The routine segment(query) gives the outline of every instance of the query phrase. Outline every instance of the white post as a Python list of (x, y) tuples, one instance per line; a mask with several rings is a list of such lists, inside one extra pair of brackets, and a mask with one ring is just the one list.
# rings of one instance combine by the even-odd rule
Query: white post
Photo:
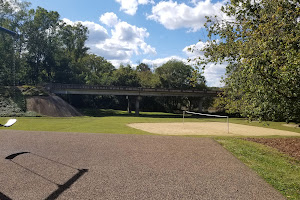
[(228, 131), (228, 135), (229, 133), (229, 117), (227, 115), (227, 119)]
[(184, 121), (185, 111), (183, 111), (183, 123), (184, 125)]

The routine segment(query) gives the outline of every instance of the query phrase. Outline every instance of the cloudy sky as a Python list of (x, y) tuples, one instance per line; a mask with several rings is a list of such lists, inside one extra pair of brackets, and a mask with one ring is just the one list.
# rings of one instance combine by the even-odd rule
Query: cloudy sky
[[(190, 46), (202, 47), (208, 38), (205, 30), (203, 26), (205, 22), (205, 16), (210, 16), (217, 15), (224, 19), (220, 11), (221, 6), (225, 4), (226, 0), (139, 0), (86, 0), (82, 1), (76, 0), (28, 0), (32, 5), (33, 8), (40, 6), (48, 10), (58, 11), (64, 21), (71, 24), (79, 22), (89, 28), (89, 39), (86, 45), (90, 48), (90, 52), (103, 57), (108, 60), (117, 67), (121, 64), (131, 64), (133, 67), (142, 62), (148, 64), (154, 68), (159, 66), (171, 59), (181, 60), (185, 62), (190, 58), (201, 55), (201, 51), (192, 53), (187, 50)], [(225, 66), (212, 64), (207, 66), (204, 74), (206, 78), (208, 86), (223, 86), (220, 82), (221, 77), (225, 72)]]

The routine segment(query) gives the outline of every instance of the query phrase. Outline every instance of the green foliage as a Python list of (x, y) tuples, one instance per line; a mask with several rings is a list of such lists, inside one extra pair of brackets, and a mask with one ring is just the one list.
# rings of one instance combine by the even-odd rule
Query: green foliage
[[(173, 60), (171, 60), (159, 67), (155, 70), (156, 75), (159, 77), (160, 83), (160, 87), (165, 88), (176, 88), (180, 89), (195, 88), (205, 88), (205, 78), (199, 74), (193, 74), (195, 73), (194, 69), (190, 66), (185, 64), (181, 61)], [(196, 81), (195, 79), (192, 83), (192, 77), (196, 77)]]
[(132, 69), (130, 65), (125, 66), (121, 65), (118, 69), (113, 72), (113, 78), (112, 85), (117, 86), (126, 86), (139, 87), (140, 85), (137, 73), (136, 71)]
[(33, 86), (29, 86), (25, 85), (23, 86), (19, 86), (18, 88), (22, 95), (25, 96), (49, 96), (49, 93), (43, 88), (45, 87), (38, 86), (40, 87)]
[[(243, 117), (256, 118), (262, 120), (273, 120), (300, 121), (300, 47), (300, 25), (299, 21), (300, 15), (300, 11), (299, 2), (295, 0), (282, 0), (274, 1), (270, 0), (254, 1), (249, 1), (235, 0), (223, 7), (222, 11), (233, 19), (233, 21), (221, 21), (214, 18), (208, 18), (206, 25), (209, 33), (210, 41), (208, 41), (208, 46), (203, 49), (205, 53), (206, 58), (199, 58), (200, 63), (205, 64), (211, 62), (223, 62), (227, 63), (227, 77), (225, 80), (225, 88), (221, 103), (229, 113), (240, 113)], [(216, 34), (220, 38), (217, 40), (211, 40)]]
[(1, 14), (0, 25), (21, 34), (16, 42), (11, 36), (1, 32), (0, 35), (0, 79), (0, 85), (13, 85), (14, 75), (14, 66), (16, 69), (16, 84), (26, 84), (35, 85), (48, 82), (73, 83), (85, 83), (83, 71), (87, 71), (84, 65), (80, 63), (81, 59), (87, 55), (88, 48), (84, 45), (87, 39), (87, 28), (80, 24), (68, 25), (61, 20), (59, 14), (54, 11), (47, 11), (46, 9), (39, 7), (35, 10), (34, 9), (28, 10), (29, 4), (25, 2), (13, 1), (0, 1)]
[[(19, 54), (17, 50), (20, 44), (18, 40), (10, 35), (0, 31), (0, 85), (14, 85), (14, 79), (11, 77), (14, 77), (14, 69), (15, 67), (17, 72), (20, 68), (20, 64), (18, 58), (18, 54)], [(20, 2), (16, 0), (6, 1), (0, 0), (0, 26), (16, 32), (20, 29), (21, 24), (23, 23), (26, 18), (26, 8), (29, 4), (25, 2)], [(17, 10), (14, 8), (20, 8)]]
[(20, 90), (16, 87), (0, 87), (0, 116), (22, 116), (26, 111), (26, 101)]
[[(159, 81), (157, 87), (164, 88), (175, 89), (173, 88), (180, 89), (206, 89), (205, 78), (190, 66), (185, 64), (181, 61), (171, 60), (159, 67), (155, 70), (155, 74)], [(182, 110), (182, 107), (188, 107), (190, 110), (198, 107), (198, 101), (194, 101), (193, 102), (194, 98), (182, 97), (159, 97), (155, 99), (164, 107), (166, 111), (171, 112)]]
[(159, 83), (159, 81), (158, 76), (157, 76), (153, 73), (148, 65), (144, 63), (141, 63), (136, 67), (137, 75), (138, 76), (141, 87), (148, 88), (154, 88), (158, 87)]
[(112, 81), (112, 75), (115, 68), (110, 62), (106, 61), (103, 57), (97, 56), (93, 54), (89, 54), (82, 58), (81, 62), (80, 62), (82, 66), (85, 66), (84, 77), (85, 83), (91, 85), (110, 85)]

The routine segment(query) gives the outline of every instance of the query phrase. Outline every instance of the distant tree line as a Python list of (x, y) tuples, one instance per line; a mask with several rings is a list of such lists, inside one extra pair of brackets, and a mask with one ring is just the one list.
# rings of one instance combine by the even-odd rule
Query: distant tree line
[[(46, 83), (59, 83), (124, 86), (162, 88), (173, 88), (188, 89), (193, 88), (202, 89), (206, 88), (205, 82), (205, 78), (192, 67), (180, 61), (175, 60), (171, 60), (154, 70), (144, 63), (139, 64), (135, 69), (129, 65), (121, 65), (118, 69), (102, 57), (89, 53), (89, 49), (85, 44), (88, 38), (88, 29), (79, 23), (73, 25), (67, 24), (61, 20), (58, 12), (54, 11), (49, 11), (40, 7), (36, 9), (29, 9), (29, 3), (15, 0), (9, 1), (0, 0), (0, 26), (16, 32), (20, 34), (18, 38), (14, 38), (0, 31), (0, 85), (42, 85)], [(124, 109), (125, 105), (125, 97), (91, 96), (82, 95), (80, 96), (64, 97), (78, 107), (92, 106), (105, 108), (110, 107)], [(192, 103), (194, 99), (169, 97), (161, 98), (150, 98), (145, 98), (141, 103), (150, 110), (162, 110), (173, 111), (186, 105), (197, 107)]]

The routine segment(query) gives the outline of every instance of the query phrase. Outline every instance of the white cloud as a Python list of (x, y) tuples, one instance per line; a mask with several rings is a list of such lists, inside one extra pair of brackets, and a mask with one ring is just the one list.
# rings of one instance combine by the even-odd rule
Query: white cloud
[(89, 32), (89, 37), (87, 43), (87, 44), (89, 47), (94, 44), (99, 42), (103, 41), (109, 37), (107, 30), (102, 26), (96, 23), (89, 21), (78, 21), (74, 22), (66, 18), (64, 18), (63, 21), (67, 24), (72, 25), (76, 25), (74, 24), (80, 23), (88, 28)]
[[(113, 63), (117, 68), (121, 64), (133, 64), (130, 60), (133, 55), (148, 54), (156, 54), (155, 48), (145, 42), (145, 39), (150, 36), (146, 28), (143, 28), (132, 25), (118, 19), (118, 17), (113, 13), (105, 13), (98, 19), (103, 23), (111, 27), (110, 32), (111, 34), (109, 35), (107, 30), (99, 24), (92, 22), (84, 21), (86, 22), (79, 22), (81, 23), (89, 28), (89, 37), (87, 45), (90, 49), (90, 52), (103, 57)], [(69, 24), (74, 24), (77, 22), (73, 22), (67, 19), (64, 19), (65, 22)]]
[(191, 7), (184, 3), (179, 4), (175, 1), (170, 0), (168, 1), (162, 1), (160, 2), (152, 8), (152, 14), (147, 16), (147, 19), (153, 20), (158, 22), (162, 24), (166, 29), (173, 30), (181, 28), (187, 28), (192, 31), (196, 31), (204, 27), (206, 20), (205, 16), (213, 16), (217, 15), (222, 18), (227, 18), (219, 9), (225, 4), (226, 0), (222, 1), (223, 2), (212, 3), (211, 0), (200, 1), (198, 0), (193, 0), (190, 2), (194, 4), (194, 7)]
[[(205, 42), (199, 42), (196, 44), (185, 47), (182, 51), (187, 55), (189, 59), (192, 59), (189, 63), (188, 59), (177, 56), (171, 56), (163, 58), (160, 58), (152, 60), (147, 59), (143, 59), (142, 62), (151, 66), (154, 68), (158, 67), (162, 65), (170, 60), (174, 59), (177, 60), (184, 62), (184, 63), (192, 66), (196, 65), (196, 63), (193, 59), (197, 58), (199, 57), (203, 57), (204, 55), (203, 51), (200, 50), (208, 44)], [(213, 87), (211, 86), (217, 87), (221, 87), (225, 84), (221, 83), (222, 77), (226, 76), (225, 75), (227, 63), (219, 64), (209, 63), (205, 68), (203, 75), (204, 75), (208, 86)], [(192, 47), (195, 50), (192, 52), (187, 50)]]
[(145, 5), (151, 3), (153, 4), (155, 2), (152, 0), (114, 0), (117, 2), (121, 4), (120, 10), (122, 10), (127, 14), (131, 15), (135, 15), (138, 8), (138, 5)]
[(107, 39), (103, 42), (96, 45), (97, 50), (98, 48), (99, 55), (103, 56), (109, 60), (114, 60), (114, 62), (124, 63), (125, 60), (127, 64), (129, 59), (133, 56), (133, 54), (137, 55), (144, 54), (156, 54), (155, 48), (145, 42), (145, 39), (150, 36), (146, 29), (138, 27), (127, 23), (128, 22), (119, 21), (111, 30), (111, 38)]
[[(208, 86), (213, 86), (220, 87), (224, 86), (223, 83), (220, 82), (222, 77), (226, 76), (225, 75), (227, 63), (219, 64), (210, 63), (205, 66), (204, 74), (203, 75), (205, 76), (207, 83)], [(194, 60), (200, 57), (201, 58), (203, 58), (204, 54), (203, 50), (202, 52), (201, 50), (209, 43), (200, 41), (196, 44), (185, 47), (183, 50), (184, 51), (191, 61), (188, 63), (192, 65), (198, 63)], [(193, 51), (188, 50), (190, 49), (193, 49)]]
[(109, 60), (109, 62), (110, 62), (115, 66), (116, 66), (125, 65), (123, 66), (130, 65), (132, 67), (136, 67), (136, 65), (132, 63), (133, 62), (129, 59), (124, 59), (126, 60)]
[(203, 75), (205, 76), (207, 83), (208, 86), (221, 87), (225, 86), (223, 85), (225, 84), (221, 83), (222, 77), (225, 77), (226, 67), (227, 64), (226, 63), (220, 64), (215, 64), (211, 63), (207, 65), (206, 66), (206, 67)]
[(191, 45), (184, 48), (182, 51), (186, 53), (189, 58), (195, 58), (201, 56), (205, 55), (204, 54), (204, 52), (200, 50), (205, 47), (208, 43), (200, 41), (196, 44)]
[[(224, 85), (225, 84), (221, 83), (222, 78), (225, 74), (226, 68), (226, 63), (222, 64), (218, 64), (216, 65), (212, 63), (208, 64), (206, 67), (203, 74), (206, 80), (209, 87), (223, 87)], [(184, 62), (185, 64), (193, 66), (193, 62), (188, 62), (188, 59), (183, 58), (178, 56), (170, 56), (168, 57), (155, 59), (153, 60), (148, 59), (144, 59), (143, 58), (142, 63), (148, 64), (150, 66), (155, 69), (155, 68), (159, 67), (167, 62), (171, 60), (176, 60)], [(199, 43), (199, 45), (197, 42), (196, 46), (200, 46), (204, 44)], [(194, 56), (196, 56), (191, 53), (188, 55)], [(189, 48), (187, 47), (182, 51), (186, 52), (185, 49)], [(197, 53), (197, 55), (201, 55), (199, 54)]]
[(176, 60), (181, 61), (187, 63), (187, 60), (178, 56), (170, 56), (168, 57), (155, 59), (153, 60), (147, 59), (143, 59), (142, 62), (143, 63), (147, 64), (155, 68), (160, 66), (171, 60)]
[(101, 16), (99, 19), (102, 23), (110, 27), (115, 26), (119, 21), (119, 20), (116, 14), (112, 12), (108, 12), (102, 15)]
[[(107, 30), (99, 24), (88, 21), (81, 21), (73, 22), (68, 19), (63, 19), (64, 22), (71, 25), (80, 22), (89, 29), (89, 37), (87, 45), (90, 49), (90, 52), (103, 57), (111, 62), (115, 66), (117, 67), (121, 64), (127, 64), (134, 65), (130, 59), (134, 54), (138, 55), (143, 54), (145, 55), (150, 54), (156, 54), (155, 48), (145, 42), (145, 38), (149, 37), (147, 29), (138, 27), (119, 20), (110, 31), (111, 31), (111, 35), (109, 35)], [(209, 64), (204, 71), (204, 75), (207, 81), (207, 86), (223, 86), (220, 82), (221, 78), (225, 73), (226, 64), (219, 65)], [(168, 56), (170, 57), (160, 58), (152, 60), (148, 59), (143, 59), (142, 62), (154, 67), (158, 67), (173, 59), (178, 60), (190, 65), (196, 64), (194, 62), (190, 62), (186, 59), (178, 56)], [(203, 56), (203, 52), (201, 50), (207, 43), (203, 42), (199, 42), (196, 44), (185, 47), (182, 51), (191, 59)], [(194, 48), (193, 52), (188, 51), (189, 48)]]
[(119, 22), (119, 23), (115, 25), (114, 29), (112, 29), (112, 38), (116, 39), (117, 40), (131, 42), (136, 42), (144, 40), (145, 38), (149, 36), (149, 33), (148, 33), (146, 28), (140, 28), (133, 25), (131, 25), (126, 22)]

